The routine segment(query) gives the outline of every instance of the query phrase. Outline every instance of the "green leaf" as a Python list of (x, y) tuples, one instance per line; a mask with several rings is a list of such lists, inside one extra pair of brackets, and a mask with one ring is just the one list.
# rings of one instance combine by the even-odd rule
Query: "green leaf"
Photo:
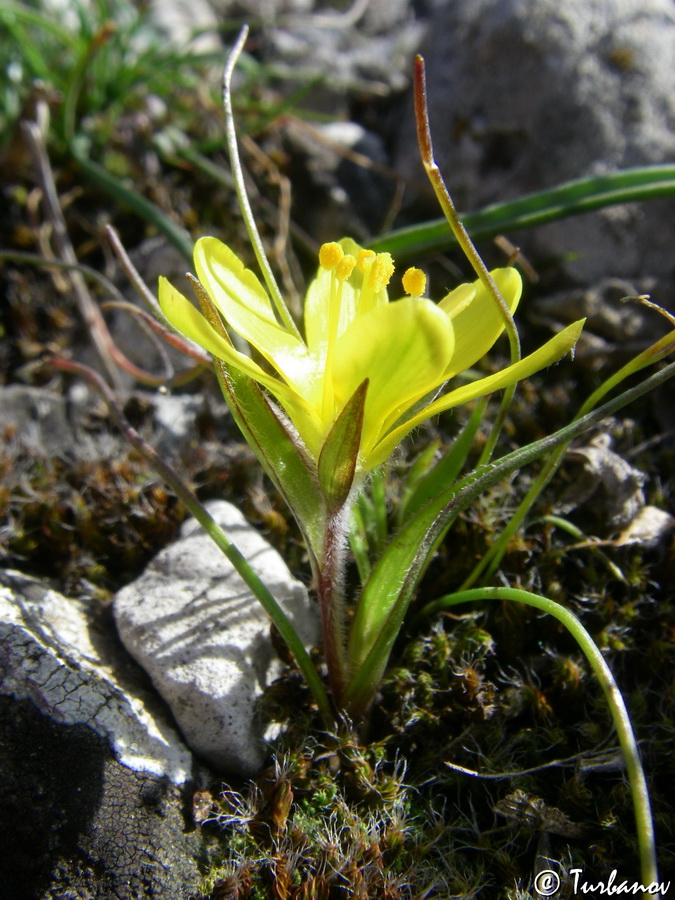
[[(628, 168), (606, 175), (579, 179), (564, 183), (551, 189), (529, 194), (511, 201), (493, 204), (477, 211), (460, 214), (463, 224), (474, 240), (537, 225), (613, 205), (646, 200), (675, 194), (675, 164)], [(447, 220), (443, 218), (383, 234), (368, 245), (375, 251), (386, 250), (399, 258), (447, 249), (456, 242)]]
[(449, 485), (436, 497), (423, 506), (401, 530), (380, 557), (363, 589), (351, 629), (347, 657), (349, 681), (346, 697), (348, 711), (355, 719), (366, 709), (383, 674), (410, 602), (437, 537), (473, 500), (508, 474), (549, 453), (559, 445), (568, 441), (603, 421), (607, 417), (675, 375), (675, 362), (633, 388), (553, 434), (513, 452), (494, 463), (486, 464), (457, 483)]
[(335, 512), (342, 508), (352, 488), (360, 449), (366, 398), (369, 383), (367, 378), (356, 390), (341, 412), (332, 427), (321, 450), (318, 463), (318, 478), (329, 512)]
[[(222, 359), (213, 358), (221, 389), (236, 422), (263, 467), (291, 510), (306, 540), (313, 569), (317, 571), (317, 560), (321, 558), (327, 524), (326, 508), (321, 495), (316, 470), (287, 421), (276, 409), (254, 379), (234, 366), (228, 367)], [(206, 321), (216, 336), (229, 344), (229, 338), (217, 311), (204, 287), (195, 278), (193, 282)]]

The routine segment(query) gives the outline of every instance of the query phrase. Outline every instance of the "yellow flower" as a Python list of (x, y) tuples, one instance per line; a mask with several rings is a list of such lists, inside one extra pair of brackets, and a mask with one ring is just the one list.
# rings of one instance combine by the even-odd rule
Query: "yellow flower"
[[(269, 368), (238, 350), (165, 278), (160, 279), (159, 302), (169, 322), (217, 358), (251, 376), (277, 399), (313, 459), (318, 459), (325, 440), (345, 405), (367, 379), (367, 387), (358, 464), (363, 472), (381, 464), (412, 429), (431, 416), (514, 383), (557, 361), (575, 345), (583, 323), (574, 323), (528, 357), (496, 373), (436, 396), (443, 384), (476, 363), (491, 348), (505, 327), (495, 303), (480, 281), (460, 285), (437, 304), (425, 297), (426, 279), (419, 269), (409, 269), (402, 278), (407, 297), (390, 302), (386, 288), (395, 269), (390, 254), (362, 250), (351, 239), (322, 245), (319, 270), (307, 292), (304, 309), (304, 338), (280, 323), (265, 288), (228, 247), (215, 238), (205, 237), (196, 242), (194, 254), (196, 274), (228, 328), (239, 335), (269, 364)], [(522, 284), (518, 272), (509, 266), (491, 273), (512, 312), (518, 305)]]

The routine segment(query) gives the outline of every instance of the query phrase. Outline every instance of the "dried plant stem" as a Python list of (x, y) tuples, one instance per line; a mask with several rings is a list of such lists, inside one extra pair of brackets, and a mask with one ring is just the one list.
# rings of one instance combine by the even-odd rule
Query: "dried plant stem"
[(155, 295), (149, 288), (132, 262), (123, 245), (116, 230), (110, 225), (106, 225), (105, 230), (108, 240), (119, 262), (133, 287), (155, 316), (164, 319), (161, 309)]
[(67, 231), (42, 133), (36, 123), (25, 120), (22, 124), (22, 130), (31, 153), (44, 196), (47, 215), (53, 229), (54, 242), (57, 255), (60, 260), (74, 267), (70, 274), (70, 278), (79, 310), (86, 325), (92, 336), (94, 344), (110, 382), (116, 387), (120, 386), (119, 372), (113, 359), (112, 342), (102, 314), (90, 295), (81, 272), (77, 270), (78, 261)]

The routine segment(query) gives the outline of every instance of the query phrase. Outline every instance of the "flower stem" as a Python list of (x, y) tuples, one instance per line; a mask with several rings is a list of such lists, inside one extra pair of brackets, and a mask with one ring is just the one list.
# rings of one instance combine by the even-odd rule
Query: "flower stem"
[(590, 634), (575, 615), (560, 604), (543, 596), (515, 588), (491, 587), (463, 591), (448, 595), (425, 606), (420, 612), (420, 616), (428, 616), (461, 603), (485, 600), (512, 600), (532, 606), (555, 617), (568, 629), (579, 645), (595, 673), (606, 696), (617, 733), (628, 775), (634, 805), (642, 884), (647, 885), (657, 882), (658, 876), (654, 832), (649, 795), (646, 780), (630, 718), (622, 696), (611, 672), (600, 651)]
[(234, 69), (248, 36), (248, 26), (244, 25), (229, 56), (223, 72), (222, 87), (222, 94), (225, 117), (226, 137), (237, 197), (249, 237), (266, 284), (282, 323), (289, 332), (301, 340), (301, 336), (283, 298), (266, 255), (246, 190), (243, 171), (239, 155), (231, 95), (231, 80)]
[[(456, 240), (500, 312), (509, 341), (511, 364), (515, 364), (521, 359), (520, 341), (513, 315), (460, 219), (453, 201), (434, 157), (428, 110), (424, 58), (418, 54), (415, 62), (414, 85), (415, 115), (421, 159), (438, 201)], [(481, 464), (489, 462), (515, 392), (516, 385), (512, 384), (504, 392), (496, 420), (481, 455)]]
[(329, 516), (325, 530), (323, 554), (315, 574), (316, 588), (319, 600), (321, 615), (324, 653), (329, 676), (331, 692), (335, 706), (338, 710), (342, 709), (346, 682), (346, 653), (345, 642), (346, 632), (344, 602), (342, 583), (343, 575), (342, 568), (344, 539), (343, 532), (344, 510)]

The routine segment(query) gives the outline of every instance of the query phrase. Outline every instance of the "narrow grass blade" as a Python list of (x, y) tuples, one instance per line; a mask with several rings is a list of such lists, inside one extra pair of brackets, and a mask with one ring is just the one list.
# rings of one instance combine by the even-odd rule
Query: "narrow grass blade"
[[(492, 237), (498, 234), (537, 226), (548, 222), (614, 205), (655, 199), (675, 194), (675, 163), (626, 169), (608, 175), (588, 177), (566, 182), (553, 188), (529, 194), (514, 200), (490, 205), (479, 210), (460, 214), (464, 225), (473, 239)], [(375, 251), (387, 250), (395, 256), (403, 257), (448, 249), (456, 242), (446, 219), (436, 219), (429, 222), (396, 230), (380, 236), (368, 245)]]

